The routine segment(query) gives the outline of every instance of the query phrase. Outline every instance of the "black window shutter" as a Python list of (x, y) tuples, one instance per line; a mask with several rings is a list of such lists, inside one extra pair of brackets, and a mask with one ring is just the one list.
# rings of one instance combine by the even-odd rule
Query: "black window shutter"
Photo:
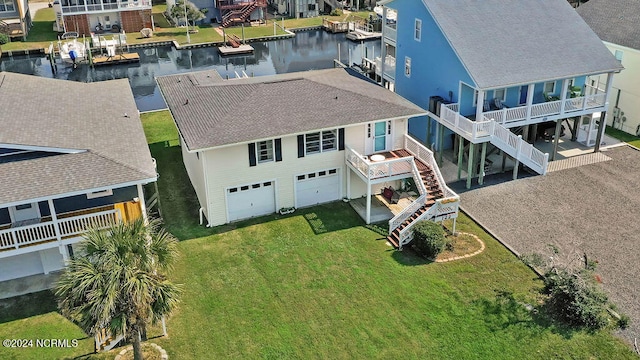
[(297, 136), (298, 148), (298, 158), (304, 157), (304, 150), (305, 146), (304, 141), (304, 135), (299, 135)]
[(340, 150), (344, 150), (345, 148), (345, 135), (344, 128), (339, 128), (338, 131), (338, 149)]
[(281, 143), (281, 139), (279, 138), (277, 139), (275, 139), (275, 161), (277, 162), (282, 161)]
[(248, 144), (249, 158), (249, 165), (252, 166), (256, 166), (256, 147), (255, 143), (250, 143)]

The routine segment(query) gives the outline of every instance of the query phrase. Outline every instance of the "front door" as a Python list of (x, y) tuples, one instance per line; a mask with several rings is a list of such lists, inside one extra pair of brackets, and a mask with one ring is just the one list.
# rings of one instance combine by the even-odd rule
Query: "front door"
[(27, 220), (40, 218), (40, 213), (39, 208), (37, 203), (33, 203), (29, 204), (23, 204), (10, 207), (9, 206), (10, 216), (13, 223)]
[(528, 85), (523, 85), (525, 86), (521, 86), (520, 91), (519, 104), (526, 104), (527, 100), (528, 89)]
[(388, 123), (385, 121), (374, 123), (374, 152), (386, 151), (387, 145), (387, 124)]

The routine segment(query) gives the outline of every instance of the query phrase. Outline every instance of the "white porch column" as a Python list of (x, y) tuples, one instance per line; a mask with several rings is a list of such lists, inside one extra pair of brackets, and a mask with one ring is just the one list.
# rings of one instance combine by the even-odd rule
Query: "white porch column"
[(61, 234), (58, 222), (58, 220), (53, 201), (54, 200), (50, 199), (48, 200), (48, 204), (50, 211), (50, 212), (54, 226), (55, 233), (57, 238), (58, 242), (61, 242)]
[(351, 171), (349, 166), (346, 166), (346, 197), (349, 199), (351, 199), (351, 184), (350, 186)]
[[(380, 84), (384, 87), (385, 84), (384, 81), (385, 59), (387, 54), (387, 48), (385, 40), (386, 32), (387, 12), (388, 8), (383, 5), (382, 27), (381, 32), (382, 39), (381, 56), (380, 78), (381, 78)], [(375, 61), (374, 53), (371, 60)], [(374, 76), (375, 78), (375, 71)]]
[(607, 76), (607, 81), (605, 93), (605, 101), (604, 106), (605, 110), (601, 114), (600, 121), (598, 131), (596, 138), (596, 143), (594, 148), (594, 152), (599, 152), (601, 143), (603, 138), (606, 127), (606, 118), (609, 102), (609, 96), (611, 91), (614, 73), (610, 72)]
[(371, 208), (371, 185), (369, 182), (367, 185), (366, 208), (366, 224), (370, 224)]
[(146, 225), (148, 222), (148, 217), (146, 205), (142, 184), (137, 184), (138, 197), (143, 219)]
[(476, 110), (476, 121), (482, 121), (482, 116), (484, 109), (483, 110), (485, 93), (483, 90), (479, 90), (478, 93), (477, 97)]
[(562, 83), (561, 102), (560, 111), (560, 115), (563, 115), (565, 111), (565, 102), (567, 97), (568, 89), (568, 79), (563, 79)]
[(65, 263), (69, 260), (68, 253), (64, 247), (61, 243), (61, 234), (58, 221), (57, 216), (54, 205), (53, 200), (49, 198), (48, 204), (54, 227), (54, 229), (58, 243), (59, 251), (62, 256)]
[(525, 123), (530, 124), (531, 122), (531, 116), (533, 100), (534, 94), (535, 84), (529, 84), (528, 87), (527, 91), (526, 108), (526, 118)]

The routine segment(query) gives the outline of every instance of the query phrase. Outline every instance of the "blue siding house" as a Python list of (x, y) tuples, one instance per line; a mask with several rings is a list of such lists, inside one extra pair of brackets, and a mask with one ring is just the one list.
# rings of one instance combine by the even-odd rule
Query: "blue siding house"
[[(410, 120), (409, 132), (439, 152), (456, 147), (459, 170), (463, 165), (463, 159), (467, 158), (467, 187), (475, 175), (482, 184), (487, 144), (491, 143), (515, 160), (514, 178), (520, 163), (541, 174), (545, 174), (550, 155), (541, 152), (530, 143), (535, 141), (539, 123), (557, 122), (556, 132), (560, 131), (560, 124), (564, 119), (573, 118), (572, 137), (598, 149), (604, 128), (598, 128), (598, 119), (607, 109), (612, 76), (623, 69), (621, 65), (569, 4), (563, 0), (520, 1), (516, 0), (383, 0), (383, 23), (382, 56), (376, 60), (376, 70), (384, 86), (428, 110), (428, 116)], [(606, 83), (597, 80), (601, 74), (608, 74)]]

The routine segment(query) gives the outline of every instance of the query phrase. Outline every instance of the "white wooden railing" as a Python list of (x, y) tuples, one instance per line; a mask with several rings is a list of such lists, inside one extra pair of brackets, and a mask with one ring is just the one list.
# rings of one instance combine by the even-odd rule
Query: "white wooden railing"
[(152, 0), (139, 0), (123, 1), (123, 0), (112, 2), (106, 1), (106, 0), (96, 4), (84, 3), (86, 4), (71, 4), (67, 5), (64, 1), (61, 5), (62, 12), (65, 14), (79, 13), (98, 12), (120, 9), (126, 9), (126, 10), (150, 8), (152, 7)]
[(432, 168), (438, 182), (443, 190), (444, 198), (455, 197), (459, 196), (447, 186), (435, 159), (433, 152), (420, 143), (409, 135), (405, 134), (404, 144), (404, 148), (416, 158)]
[(413, 157), (404, 157), (374, 162), (370, 161), (353, 149), (347, 147), (347, 151), (345, 151), (345, 160), (350, 164), (369, 180), (374, 180), (399, 175), (412, 173)]
[[(540, 122), (538, 118), (549, 117), (560, 117), (564, 116), (569, 117), (574, 116), (576, 112), (602, 108), (606, 102), (606, 93), (597, 93), (597, 94), (581, 96), (564, 100), (564, 108), (562, 100), (550, 101), (531, 105), (530, 119), (534, 119), (529, 123), (535, 123)], [(512, 108), (504, 108), (500, 110), (489, 111), (483, 113), (483, 120), (488, 121), (493, 120), (507, 127), (520, 126), (525, 124), (521, 123), (527, 119), (527, 106), (521, 106)]]
[(59, 219), (57, 222), (51, 221), (1, 230), (0, 231), (0, 250), (11, 249), (17, 249), (23, 246), (57, 240), (56, 230), (56, 226), (58, 226), (60, 237), (70, 237), (80, 235), (90, 227), (106, 228), (122, 218), (119, 210), (109, 210), (77, 216)]
[[(389, 55), (385, 56), (384, 70), (384, 74), (392, 78), (395, 78), (396, 68), (396, 58)], [(375, 61), (375, 71), (378, 76), (382, 75), (381, 71), (382, 68), (381, 57), (376, 57), (374, 61)]]
[[(486, 116), (496, 112), (486, 112), (482, 121), (473, 121), (459, 114), (458, 110), (459, 108), (458, 104), (442, 104), (440, 109), (441, 113), (439, 118), (442, 123), (457, 133), (462, 135), (471, 141), (476, 142), (484, 142), (489, 141), (504, 151), (508, 154), (540, 174), (546, 174), (548, 162), (548, 154), (543, 153), (524, 140), (513, 133), (506, 127), (501, 124), (500, 120), (495, 120)], [(500, 110), (501, 114), (509, 114), (508, 116), (516, 116), (522, 109), (506, 109)], [(560, 104), (552, 104), (549, 101), (547, 109), (551, 109)], [(508, 115), (502, 115), (506, 118)]]
[(385, 24), (384, 27), (384, 37), (394, 41), (396, 41), (397, 37), (397, 33), (396, 24), (391, 24), (393, 25), (387, 24)]
[[(444, 193), (444, 200), (455, 202), (459, 202), (459, 196), (446, 185), (438, 166), (432, 151), (428, 149), (414, 139), (405, 134), (404, 144), (404, 148), (409, 152), (417, 159), (430, 166), (435, 175), (438, 182)], [(426, 203), (426, 199), (427, 192), (420, 176), (419, 170), (414, 161), (414, 179), (418, 187), (421, 196), (412, 202), (413, 203), (389, 221), (389, 235), (398, 228), (398, 227), (413, 215)], [(401, 248), (403, 239), (410, 242), (410, 229), (415, 222), (436, 211), (431, 207), (417, 219), (400, 231), (400, 246)]]
[(443, 221), (452, 218), (456, 218), (459, 210), (459, 197), (435, 200), (437, 202), (425, 212), (419, 216), (408, 226), (399, 231), (399, 241), (398, 246), (400, 250), (402, 247), (413, 239), (413, 232), (412, 225), (422, 220)]
[(488, 140), (490, 136), (489, 131), (489, 121), (473, 121), (461, 115), (458, 111), (459, 105), (457, 104), (442, 104), (440, 111), (440, 118), (445, 125), (449, 125), (449, 127), (457, 133), (464, 135), (468, 138), (474, 139), (476, 141), (484, 139)]

